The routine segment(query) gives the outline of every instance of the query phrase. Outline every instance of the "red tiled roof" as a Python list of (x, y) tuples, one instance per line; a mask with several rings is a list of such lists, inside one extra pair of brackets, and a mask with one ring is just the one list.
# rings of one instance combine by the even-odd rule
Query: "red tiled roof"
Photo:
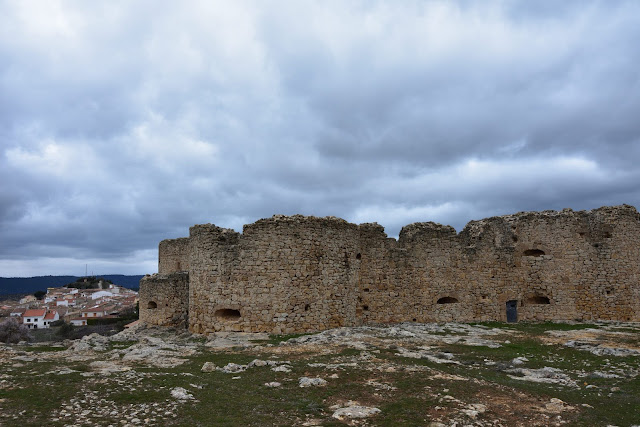
[(44, 320), (51, 320), (55, 318), (55, 315), (58, 313), (55, 311), (49, 311), (45, 316)]
[(46, 312), (46, 309), (27, 309), (23, 315), (25, 317), (40, 317), (45, 316)]
[(105, 308), (103, 307), (91, 307), (93, 308), (83, 309), (82, 312), (104, 312), (105, 310)]

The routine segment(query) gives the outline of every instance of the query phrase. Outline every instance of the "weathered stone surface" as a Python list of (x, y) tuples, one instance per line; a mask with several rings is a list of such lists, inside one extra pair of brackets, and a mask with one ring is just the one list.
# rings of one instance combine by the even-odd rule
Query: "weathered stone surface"
[(159, 274), (142, 278), (140, 292), (141, 320), (147, 324), (166, 325), (188, 324), (190, 332), (208, 334), (221, 331), (278, 333), (284, 334), (381, 323), (507, 320), (506, 303), (515, 300), (518, 320), (603, 320), (640, 321), (640, 215), (633, 206), (624, 205), (578, 212), (570, 210), (521, 213), (470, 222), (458, 235), (453, 228), (429, 222), (412, 224), (403, 228), (398, 239), (388, 238), (379, 224), (352, 224), (334, 217), (275, 216), (244, 226), (242, 234), (210, 224), (191, 226), (189, 238), (161, 241), (159, 252)]
[(317, 378), (301, 377), (299, 380), (299, 387), (304, 387), (325, 386), (327, 383), (327, 381), (321, 378)]
[(173, 326), (186, 327), (188, 323), (189, 289), (189, 274), (184, 272), (176, 272), (168, 274), (156, 274), (152, 276), (146, 276), (141, 279), (139, 296), (140, 300), (139, 304), (140, 310), (140, 321), (148, 325)]
[(211, 372), (216, 371), (217, 367), (213, 362), (205, 362), (202, 367), (201, 370), (203, 372)]
[(505, 372), (510, 373), (509, 377), (520, 380), (542, 383), (553, 384), (557, 384), (575, 387), (577, 386), (576, 382), (573, 380), (566, 374), (559, 369), (550, 367), (545, 367), (538, 369), (514, 368), (505, 370)]
[(353, 418), (365, 418), (370, 417), (377, 414), (381, 412), (379, 408), (355, 405), (342, 408), (335, 410), (331, 417), (341, 420)]
[(266, 387), (273, 388), (280, 387), (281, 385), (281, 383), (279, 382), (269, 382), (264, 384)]
[(194, 399), (194, 396), (185, 389), (181, 387), (176, 387), (171, 390), (171, 396), (176, 399), (181, 400), (189, 400)]

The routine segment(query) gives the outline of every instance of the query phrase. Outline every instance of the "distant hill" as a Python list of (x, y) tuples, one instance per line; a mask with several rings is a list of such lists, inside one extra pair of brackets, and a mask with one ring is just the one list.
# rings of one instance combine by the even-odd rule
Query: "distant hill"
[[(40, 290), (46, 291), (47, 287), (60, 287), (73, 282), (81, 278), (77, 276), (36, 276), (38, 277), (20, 278), (4, 278), (0, 277), (0, 295), (11, 294), (30, 294)], [(138, 288), (139, 282), (143, 275), (103, 275), (99, 277), (110, 280), (116, 285), (128, 288)]]

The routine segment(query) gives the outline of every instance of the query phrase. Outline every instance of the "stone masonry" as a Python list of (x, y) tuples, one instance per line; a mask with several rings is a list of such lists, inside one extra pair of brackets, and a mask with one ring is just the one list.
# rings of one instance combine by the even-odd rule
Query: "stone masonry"
[(459, 234), (451, 227), (430, 222), (410, 224), (402, 229), (397, 240), (386, 235), (382, 226), (372, 223), (356, 225), (334, 217), (275, 216), (244, 226), (242, 233), (208, 224), (191, 226), (189, 238), (161, 241), (159, 249), (159, 273), (142, 279), (140, 287), (141, 321), (158, 325), (188, 325), (189, 330), (196, 333), (227, 331), (286, 333), (316, 331), (335, 327), (404, 322), (590, 320), (640, 321), (640, 215), (633, 206), (624, 205), (585, 211), (564, 210), (520, 213), (470, 222)]

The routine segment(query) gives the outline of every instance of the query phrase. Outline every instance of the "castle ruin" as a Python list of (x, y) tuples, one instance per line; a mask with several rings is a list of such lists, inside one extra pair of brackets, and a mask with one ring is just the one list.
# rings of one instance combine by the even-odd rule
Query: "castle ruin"
[(430, 222), (410, 224), (402, 229), (397, 240), (386, 235), (383, 227), (375, 223), (357, 225), (334, 217), (275, 216), (244, 226), (242, 233), (208, 224), (191, 226), (189, 237), (162, 241), (159, 246), (159, 273), (142, 278), (140, 285), (140, 320), (146, 324), (188, 327), (194, 333), (229, 331), (288, 333), (315, 331), (336, 327), (403, 322), (593, 320), (640, 321), (640, 215), (633, 206), (624, 205), (584, 211), (566, 209), (559, 211), (527, 212), (469, 222), (459, 234), (451, 227)]

